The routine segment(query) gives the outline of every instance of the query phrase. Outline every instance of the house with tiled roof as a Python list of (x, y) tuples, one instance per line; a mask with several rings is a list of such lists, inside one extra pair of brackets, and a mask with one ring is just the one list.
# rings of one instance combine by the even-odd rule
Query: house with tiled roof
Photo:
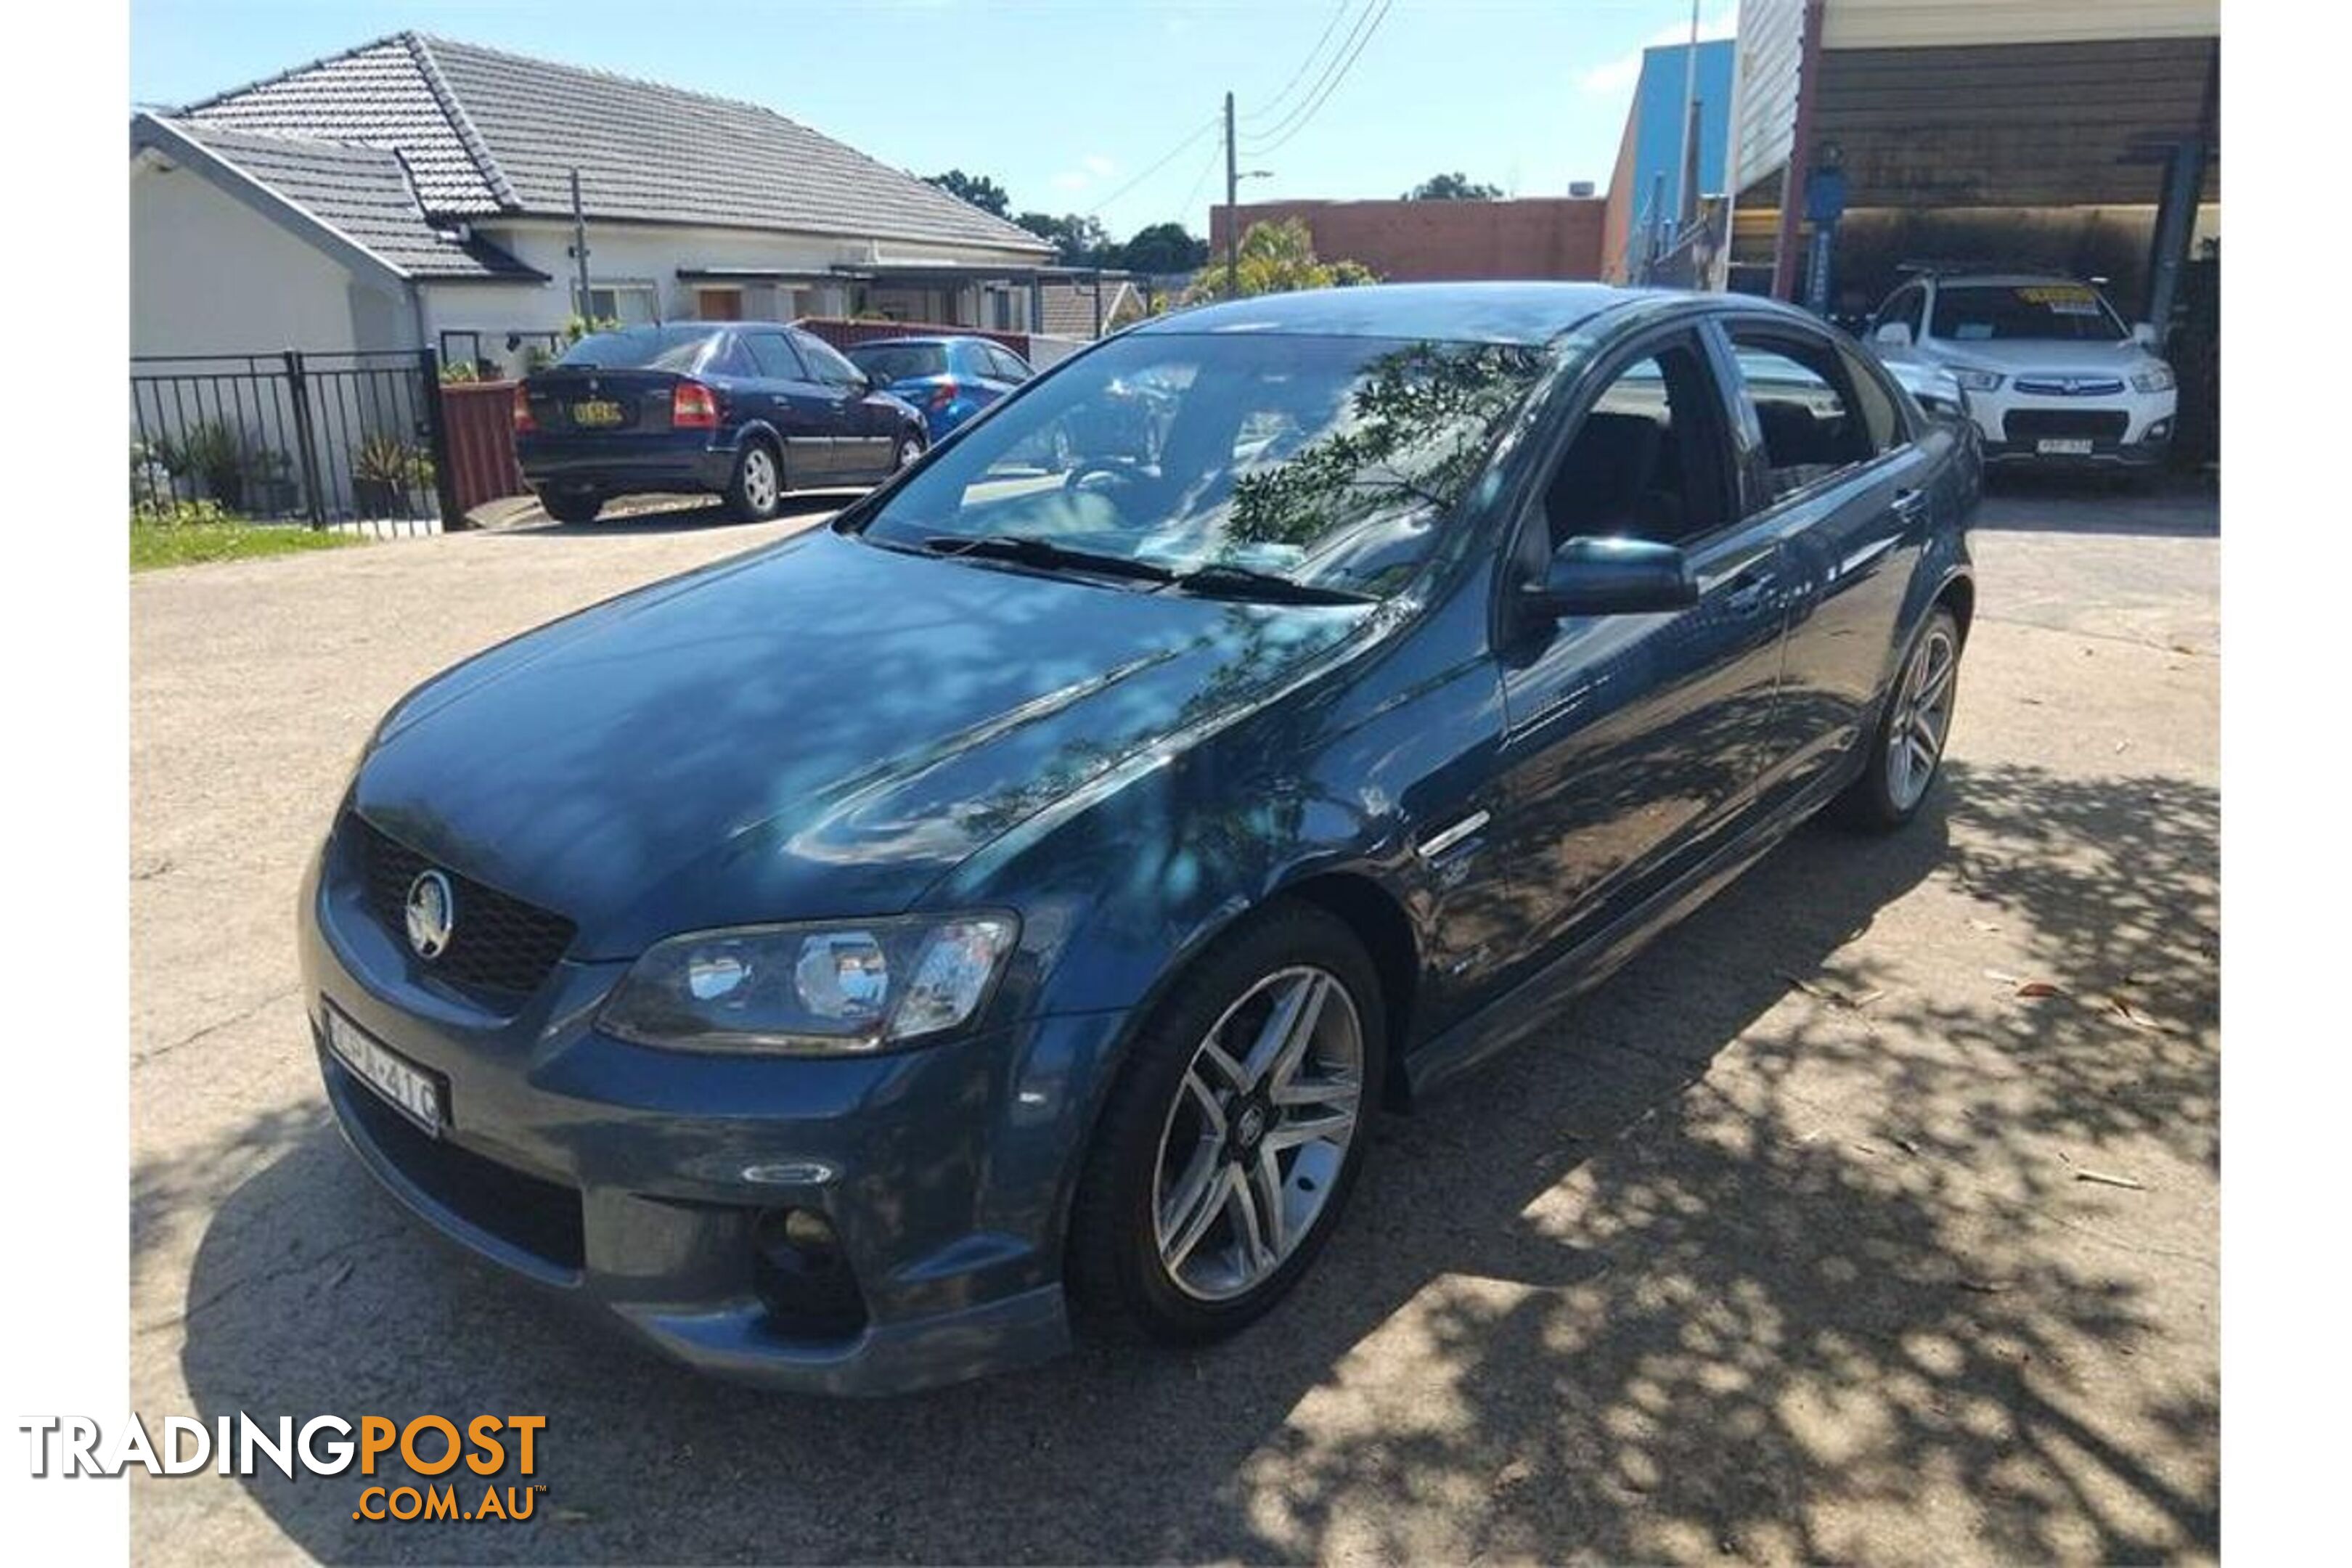
[[(131, 122), (132, 353), (142, 354), (439, 348), (445, 357), (510, 368), (578, 313), (635, 321), (867, 313), (1022, 331), (1038, 327), (1045, 289), (1063, 275), (1038, 237), (766, 107), (405, 31), (169, 112), (140, 112)], [(575, 221), (586, 232), (586, 300), (574, 246)]]

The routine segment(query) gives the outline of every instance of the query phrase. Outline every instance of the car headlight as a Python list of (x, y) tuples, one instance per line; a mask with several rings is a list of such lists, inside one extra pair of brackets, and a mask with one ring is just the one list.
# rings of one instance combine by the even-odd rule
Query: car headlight
[(2177, 384), (2175, 374), (2168, 365), (2159, 363), (2148, 369), (2134, 374), (2131, 379), (2134, 388), (2144, 395), (2173, 390)]
[(1952, 367), (1949, 373), (1965, 391), (1986, 393), (1997, 391), (2006, 378), (2001, 374), (1981, 369)]
[(940, 1034), (967, 1023), (981, 1010), (1015, 942), (1019, 921), (1009, 913), (992, 913), (743, 927), (682, 935), (657, 943), (641, 957), (604, 1005), (598, 1026), (624, 1039), (662, 1047), (811, 1056), (866, 1055)]

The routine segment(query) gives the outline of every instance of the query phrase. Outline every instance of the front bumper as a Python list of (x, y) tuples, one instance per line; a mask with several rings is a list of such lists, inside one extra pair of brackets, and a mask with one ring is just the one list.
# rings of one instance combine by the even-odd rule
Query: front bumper
[[(2138, 468), (2161, 465), (2168, 456), (2175, 426), (2177, 392), (2141, 394), (2132, 391), (2100, 396), (2057, 396), (2020, 393), (2009, 383), (1992, 393), (1969, 392), (1967, 405), (1979, 428), (1987, 464), (2059, 468)], [(2088, 449), (2049, 449), (2050, 441)]]
[[(782, 1390), (881, 1394), (960, 1380), (1048, 1358), (1068, 1345), (1060, 1264), (1061, 1221), (1097, 1088), (1124, 1018), (1115, 1012), (1036, 1019), (929, 1047), (855, 1060), (765, 1058), (654, 1051), (593, 1029), (595, 1009), (626, 965), (567, 962), (510, 1017), (493, 1016), (432, 982), (333, 873), (315, 868), (304, 890), (300, 951), (307, 1006), (330, 1104), (354, 1152), (385, 1187), (442, 1234), (702, 1371)], [(797, 1299), (780, 1295), (760, 1249), (782, 1210), (813, 1210), (828, 1223), (860, 1310), (856, 1323), (807, 1319)], [(408, 1122), (322, 1043), (328, 1006), (441, 1082), (447, 1123), (437, 1138)]]

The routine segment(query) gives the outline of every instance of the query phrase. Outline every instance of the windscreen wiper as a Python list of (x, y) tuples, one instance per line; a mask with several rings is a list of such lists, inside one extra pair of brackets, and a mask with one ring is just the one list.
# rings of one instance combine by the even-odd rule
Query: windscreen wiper
[(1234, 598), (1291, 604), (1358, 604), (1377, 602), (1377, 595), (1326, 584), (1302, 582), (1234, 563), (1212, 563), (1170, 577), (1170, 585), (1181, 592), (1204, 596)]
[(925, 548), (936, 554), (1000, 560), (1051, 570), (1066, 570), (1162, 584), (1178, 580), (1169, 568), (1127, 556), (1074, 549), (1043, 538), (1009, 534), (971, 536), (934, 535), (925, 540)]

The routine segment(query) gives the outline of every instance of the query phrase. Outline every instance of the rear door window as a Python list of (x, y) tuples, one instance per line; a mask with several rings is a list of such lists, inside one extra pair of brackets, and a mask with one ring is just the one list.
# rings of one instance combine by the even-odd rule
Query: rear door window
[(1734, 328), (1729, 332), (1745, 395), (1760, 430), (1767, 469), (1767, 504), (1772, 504), (1874, 458), (1894, 435), (1894, 407), (1875, 387), (1877, 408), (1869, 407), (1852, 384), (1849, 370), (1835, 345)]
[(761, 374), (767, 379), (782, 381), (799, 381), (806, 379), (806, 374), (790, 340), (780, 332), (760, 332), (746, 335), (748, 345)]

